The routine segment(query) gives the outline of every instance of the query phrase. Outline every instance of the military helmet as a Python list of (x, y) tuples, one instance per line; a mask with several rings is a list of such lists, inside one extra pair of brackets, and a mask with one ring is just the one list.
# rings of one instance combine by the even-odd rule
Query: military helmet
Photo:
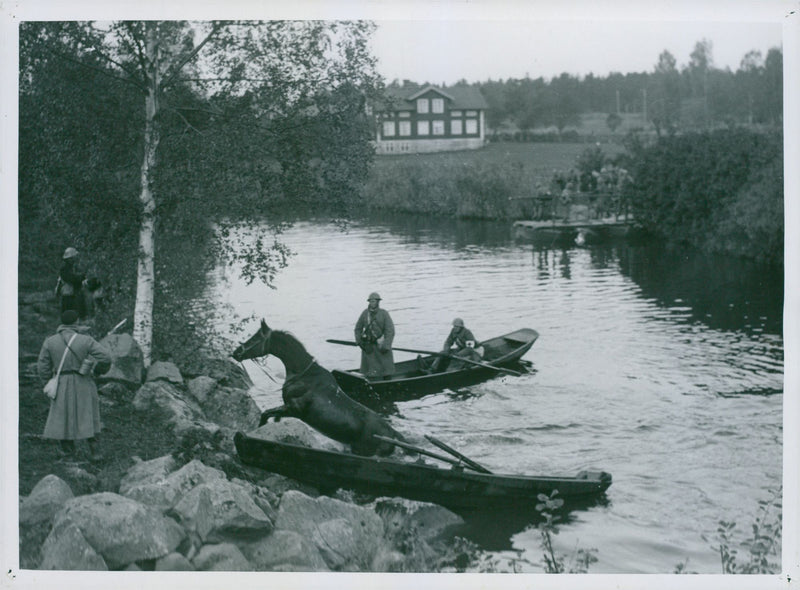
[(380, 301), (381, 299), (380, 295), (376, 292), (372, 292), (368, 297), (367, 301), (373, 300), (377, 300)]
[(63, 258), (64, 260), (78, 256), (78, 251), (73, 247), (69, 247), (64, 251)]
[(464, 323), (462, 319), (460, 318), (455, 318), (452, 323), (453, 327), (454, 326), (464, 327)]

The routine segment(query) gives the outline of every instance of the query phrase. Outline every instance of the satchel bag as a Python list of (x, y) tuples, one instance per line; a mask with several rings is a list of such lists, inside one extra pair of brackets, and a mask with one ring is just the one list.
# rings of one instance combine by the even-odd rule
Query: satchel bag
[(70, 346), (72, 342), (77, 335), (75, 332), (68, 342), (59, 365), (56, 375), (49, 380), (44, 387), (44, 392), (50, 400), (55, 400), (57, 395), (59, 377), (62, 369), (67, 352), (70, 350)]

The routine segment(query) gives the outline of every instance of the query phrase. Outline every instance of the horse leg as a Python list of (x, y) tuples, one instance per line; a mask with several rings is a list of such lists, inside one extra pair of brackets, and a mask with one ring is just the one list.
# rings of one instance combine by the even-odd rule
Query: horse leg
[(275, 422), (279, 422), (282, 417), (289, 416), (292, 414), (285, 405), (272, 408), (264, 411), (261, 415), (259, 423), (259, 426), (262, 426), (267, 423), (270, 418), (274, 418)]

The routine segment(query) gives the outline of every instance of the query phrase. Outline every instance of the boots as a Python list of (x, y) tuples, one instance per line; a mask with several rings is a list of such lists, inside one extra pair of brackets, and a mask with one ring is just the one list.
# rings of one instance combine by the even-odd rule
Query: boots
[(73, 455), (75, 451), (75, 444), (73, 440), (60, 440), (57, 448), (57, 452), (60, 457), (67, 457)]
[(95, 437), (87, 439), (89, 451), (89, 457), (91, 461), (97, 461), (101, 459), (102, 455), (98, 448), (98, 443)]

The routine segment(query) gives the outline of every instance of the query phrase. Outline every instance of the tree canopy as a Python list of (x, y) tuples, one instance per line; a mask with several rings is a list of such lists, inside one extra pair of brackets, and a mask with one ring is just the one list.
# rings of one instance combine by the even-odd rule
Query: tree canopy
[[(114, 296), (113, 313), (128, 316), (135, 303), (134, 332), (150, 360), (153, 314), (166, 320), (158, 326), (166, 333), (179, 317), (188, 325), (186, 309), (168, 309), (170, 298), (158, 294), (180, 292), (180, 285), (197, 281), (213, 255), (243, 261), (247, 277), (270, 283), (290, 252), (278, 240), (289, 210), (310, 201), (328, 203), (335, 215), (347, 210), (349, 196), (366, 175), (371, 157), (371, 124), (363, 107), (382, 87), (366, 45), (374, 27), (368, 22), (304, 21), (126, 22), (103, 24), (88, 22), (22, 22), (20, 29), (20, 170), (19, 193), (21, 258), (34, 263), (43, 256), (56, 264), (65, 245), (77, 246)], [(230, 224), (256, 224), (269, 228), (248, 244), (235, 244), (225, 239)], [(156, 257), (159, 247), (184, 256)]]

